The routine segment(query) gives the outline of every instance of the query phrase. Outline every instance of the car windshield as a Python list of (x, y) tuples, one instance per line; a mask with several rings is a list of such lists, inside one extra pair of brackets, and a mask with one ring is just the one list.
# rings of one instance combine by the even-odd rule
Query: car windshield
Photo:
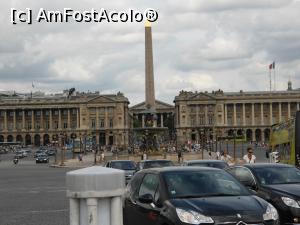
[(275, 167), (268, 167), (266, 168), (255, 168), (254, 170), (260, 184), (265, 185), (281, 184), (296, 183), (300, 183), (300, 170), (294, 167), (279, 167), (281, 168)]
[(188, 166), (193, 166), (208, 167), (212, 167), (222, 169), (226, 168), (229, 166), (224, 162), (192, 162), (194, 163), (189, 163)]
[(154, 168), (165, 167), (173, 166), (173, 163), (170, 161), (146, 161), (144, 164), (144, 169), (150, 168)]
[(215, 171), (190, 171), (172, 172), (164, 174), (164, 178), (170, 198), (195, 198), (199, 197), (222, 196), (233, 196), (250, 195), (249, 191), (226, 172), (221, 170)]
[(131, 161), (114, 161), (116, 162), (111, 162), (111, 167), (116, 169), (127, 170), (135, 170), (136, 168), (135, 163)]

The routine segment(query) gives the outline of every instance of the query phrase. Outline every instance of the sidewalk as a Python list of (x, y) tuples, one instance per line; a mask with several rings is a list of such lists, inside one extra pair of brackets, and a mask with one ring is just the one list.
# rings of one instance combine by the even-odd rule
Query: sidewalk
[[(64, 166), (59, 165), (61, 163), (49, 165), (52, 167), (61, 168), (61, 167), (72, 168), (83, 168), (87, 167), (94, 166), (94, 154), (86, 154), (88, 155), (83, 155), (82, 160), (83, 161), (79, 161), (78, 158), (73, 159), (69, 159), (65, 161)], [(112, 160), (132, 160), (136, 162), (140, 161), (141, 160), (141, 156), (137, 154), (135, 155), (112, 155), (109, 153), (105, 155), (105, 161)], [(162, 155), (150, 155), (149, 154), (148, 159), (165, 159), (177, 162), (177, 153), (167, 153), (166, 156)], [(202, 153), (196, 152), (198, 153), (192, 152), (188, 153), (183, 153), (183, 161), (192, 160), (202, 159)], [(208, 155), (210, 154), (206, 151), (203, 152), (204, 159), (216, 159), (216, 154), (215, 152), (211, 152), (211, 156)], [(100, 163), (99, 160), (100, 155), (99, 157), (97, 154), (97, 165), (101, 166), (105, 163), (104, 162)]]

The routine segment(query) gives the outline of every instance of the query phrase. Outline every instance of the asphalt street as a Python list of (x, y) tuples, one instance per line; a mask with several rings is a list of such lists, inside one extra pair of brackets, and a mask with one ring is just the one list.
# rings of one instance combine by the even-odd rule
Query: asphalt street
[(41, 164), (36, 165), (33, 159), (25, 159), (20, 161), (18, 165), (14, 165), (11, 161), (0, 161), (0, 225), (65, 225), (69, 224), (69, 211), (68, 200), (66, 196), (65, 178), (66, 174), (70, 169), (54, 168), (50, 168), (49, 165)]

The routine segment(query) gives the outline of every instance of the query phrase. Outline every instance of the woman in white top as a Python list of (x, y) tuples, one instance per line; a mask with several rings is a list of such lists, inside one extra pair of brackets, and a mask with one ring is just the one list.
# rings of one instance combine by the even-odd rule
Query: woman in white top
[(253, 155), (253, 151), (251, 147), (248, 147), (247, 150), (248, 153), (245, 155), (244, 155), (243, 159), (245, 163), (249, 163), (251, 164), (255, 163), (256, 159), (256, 157), (257, 156)]

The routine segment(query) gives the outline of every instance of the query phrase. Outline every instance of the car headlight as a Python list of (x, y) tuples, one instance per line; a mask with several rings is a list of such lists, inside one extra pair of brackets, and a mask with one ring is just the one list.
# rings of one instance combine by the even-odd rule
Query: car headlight
[(181, 221), (182, 222), (190, 224), (194, 224), (209, 223), (214, 223), (214, 222), (211, 217), (207, 217), (197, 212), (190, 210), (186, 210), (178, 208), (176, 208), (176, 212), (178, 216)]
[(290, 207), (296, 208), (300, 208), (300, 207), (299, 203), (295, 200), (288, 197), (281, 197), (282, 200), (285, 204), (286, 205)]
[(266, 220), (278, 220), (279, 216), (278, 218), (278, 213), (276, 209), (273, 205), (269, 204), (268, 204), (265, 214), (263, 214), (263, 219)]

